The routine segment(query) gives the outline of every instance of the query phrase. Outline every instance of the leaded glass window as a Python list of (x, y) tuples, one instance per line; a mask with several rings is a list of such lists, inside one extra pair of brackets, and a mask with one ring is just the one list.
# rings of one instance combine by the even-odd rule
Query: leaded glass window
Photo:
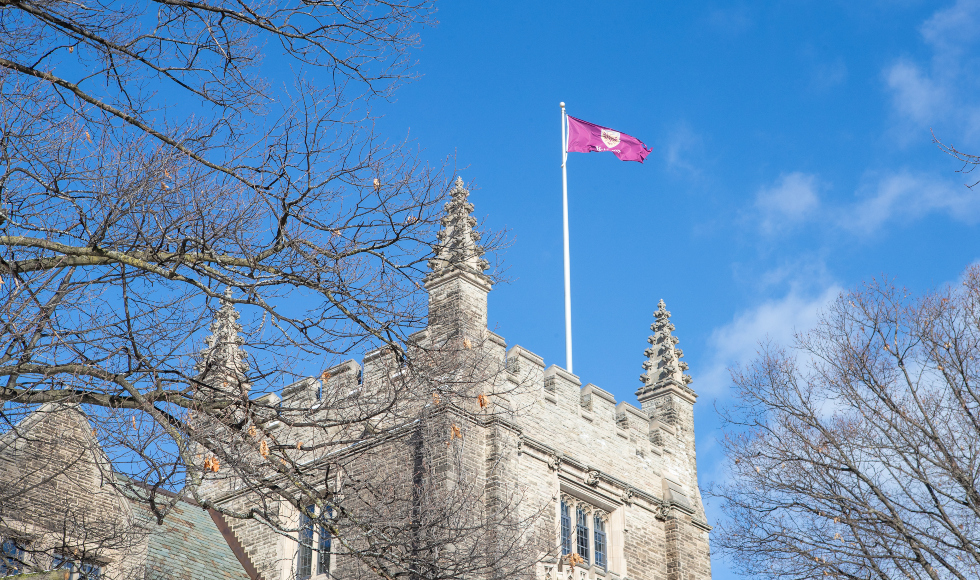
[(9, 576), (22, 573), (24, 557), (24, 552), (14, 540), (4, 540), (0, 546), (0, 576)]
[(581, 507), (577, 509), (576, 536), (577, 541), (576, 543), (577, 553), (583, 558), (585, 566), (590, 563), (589, 552), (589, 539), (588, 514)]
[(302, 580), (310, 577), (312, 572), (313, 537), (314, 533), (313, 516), (313, 505), (301, 511), (300, 518), (298, 540), (298, 549), (296, 575), (297, 579)]
[(52, 569), (71, 569), (71, 563), (69, 560), (65, 559), (58, 555), (54, 555), (52, 558)]
[(572, 551), (572, 534), (571, 529), (570, 506), (564, 499), (562, 499), (560, 509), (560, 519), (561, 539), (562, 555), (569, 555)]
[[(317, 569), (317, 574), (330, 574), (330, 564), (332, 543), (329, 531), (325, 526), (319, 526)], [(328, 518), (332, 517), (333, 512), (328, 507), (327, 514)]]
[(595, 515), (593, 523), (594, 535), (594, 541), (595, 565), (604, 569), (608, 567), (607, 560), (607, 541), (605, 523), (599, 515)]
[(74, 560), (55, 555), (52, 560), (52, 565), (53, 569), (64, 569), (69, 571), (68, 580), (101, 580), (102, 569), (99, 565), (91, 562)]
[(100, 580), (101, 574), (101, 567), (95, 564), (83, 562), (78, 565), (79, 580)]

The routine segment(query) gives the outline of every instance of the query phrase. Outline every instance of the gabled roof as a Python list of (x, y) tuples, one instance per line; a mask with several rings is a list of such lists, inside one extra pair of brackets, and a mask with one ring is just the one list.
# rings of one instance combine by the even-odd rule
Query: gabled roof
[[(71, 403), (48, 403), (39, 407), (0, 437), (0, 489), (4, 488), (17, 498), (5, 506), (7, 523), (20, 520), (19, 526), (37, 526), (37, 533), (52, 532), (45, 526), (58, 517), (65, 517), (58, 524), (60, 531), (70, 535), (81, 528), (85, 522), (76, 519), (79, 514), (97, 511), (105, 522), (120, 525), (133, 520), (131, 506), (111, 484), (114, 474), (113, 468), (94, 435), (87, 416), (78, 404)], [(59, 516), (51, 516), (46, 523), (37, 519), (52, 510), (57, 503)], [(78, 498), (85, 498), (90, 506), (82, 507)], [(86, 534), (82, 533), (74, 539), (80, 541)], [(69, 522), (73, 525), (66, 528), (64, 522)]]
[(209, 511), (183, 501), (178, 501), (164, 519), (162, 525), (157, 525), (151, 513), (144, 505), (135, 506), (147, 519), (147, 524), (150, 528), (146, 566), (146, 580), (170, 579), (177, 580), (250, 580), (250, 577), (222, 534)]
[[(41, 406), (0, 437), (0, 489), (18, 483), (26, 487), (20, 498), (25, 502), (42, 505), (58, 489), (77, 498), (72, 507), (80, 512), (86, 512), (96, 504), (114, 506), (122, 520), (117, 523), (133, 525), (133, 541), (146, 542), (145, 580), (261, 580), (237, 539), (219, 515), (167, 491), (156, 490), (174, 501), (163, 522), (159, 524), (147, 505), (137, 500), (127, 484), (140, 485), (115, 471), (101, 448), (87, 417), (78, 404), (47, 404)], [(22, 519), (17, 526), (33, 528), (34, 533), (52, 533), (33, 520), (40, 512), (32, 508), (8, 515)]]

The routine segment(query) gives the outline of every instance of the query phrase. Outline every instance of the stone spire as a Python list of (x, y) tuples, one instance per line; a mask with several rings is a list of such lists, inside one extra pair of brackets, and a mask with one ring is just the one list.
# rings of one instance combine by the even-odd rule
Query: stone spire
[(484, 249), (478, 243), (482, 234), (474, 229), (478, 221), (471, 214), (475, 206), (468, 201), (469, 192), (465, 187), (461, 177), (457, 177), (454, 186), (450, 192), (452, 199), (445, 206), (446, 215), (441, 219), (442, 228), (437, 235), (438, 243), (434, 246), (435, 257), (429, 261), (430, 272), (426, 278), (427, 282), (453, 272), (458, 271), (473, 275), (485, 284), (489, 284), (489, 277), (483, 273), (490, 265), (483, 257)]
[(642, 364), (646, 372), (639, 376), (644, 385), (636, 393), (640, 398), (671, 387), (694, 396), (693, 390), (686, 386), (692, 382), (692, 378), (682, 372), (689, 368), (686, 362), (680, 361), (683, 356), (683, 351), (676, 346), (680, 340), (671, 334), (675, 327), (670, 321), (671, 313), (666, 310), (664, 300), (659, 300), (658, 309), (654, 314), (657, 320), (650, 327), (655, 333), (647, 339), (651, 346), (643, 352), (649, 359)]
[(241, 347), (244, 341), (238, 334), (243, 328), (237, 321), (240, 316), (230, 299), (232, 295), (231, 288), (226, 288), (224, 295), (220, 302), (221, 305), (210, 326), (211, 335), (206, 338), (207, 347), (201, 350), (200, 359), (194, 367), (200, 373), (199, 380), (217, 388), (219, 380), (225, 385), (229, 383), (239, 385), (246, 390), (245, 374), (249, 368), (245, 353)]

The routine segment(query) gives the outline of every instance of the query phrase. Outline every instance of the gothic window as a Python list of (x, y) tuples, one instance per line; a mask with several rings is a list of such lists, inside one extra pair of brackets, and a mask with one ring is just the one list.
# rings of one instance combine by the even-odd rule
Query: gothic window
[(300, 512), (297, 562), (296, 573), (297, 580), (302, 580), (310, 577), (312, 572), (313, 539), (314, 533), (313, 516), (313, 506), (310, 506)]
[(583, 558), (585, 566), (590, 563), (589, 553), (589, 538), (588, 515), (582, 504), (577, 508), (576, 537), (576, 543), (577, 553)]
[(569, 555), (572, 551), (571, 527), (570, 508), (569, 503), (563, 498), (561, 502), (560, 511), (561, 544), (562, 548), (562, 555)]
[(0, 576), (9, 576), (21, 574), (23, 570), (24, 556), (24, 550), (13, 540), (3, 540), (0, 546)]
[(605, 522), (598, 513), (594, 517), (593, 527), (594, 531), (594, 547), (595, 565), (603, 569), (608, 568), (607, 557), (607, 539), (605, 526)]
[(584, 568), (591, 568), (596, 571), (606, 571), (610, 569), (611, 554), (618, 553), (611, 544), (609, 528), (609, 513), (602, 509), (568, 494), (562, 493), (560, 507), (560, 522), (562, 553), (563, 557), (574, 554), (578, 557), (564, 558), (568, 562)]
[[(330, 533), (327, 528), (323, 526), (319, 526), (318, 551), (318, 555), (317, 574), (330, 574), (330, 569), (331, 549), (332, 545)], [(328, 518), (332, 517), (333, 513), (328, 507), (327, 516)]]
[(87, 561), (78, 561), (57, 555), (52, 558), (52, 565), (53, 569), (61, 569), (69, 571), (68, 580), (101, 580), (102, 569), (100, 565)]
[(101, 567), (92, 563), (80, 562), (77, 567), (79, 574), (78, 578), (84, 580), (100, 580), (101, 574)]
[[(332, 539), (328, 529), (323, 525), (317, 525), (316, 520), (315, 506), (309, 506), (300, 513), (296, 569), (296, 580), (305, 580), (314, 575), (324, 575), (330, 573), (332, 546)], [(332, 517), (332, 509), (326, 512), (326, 518)]]

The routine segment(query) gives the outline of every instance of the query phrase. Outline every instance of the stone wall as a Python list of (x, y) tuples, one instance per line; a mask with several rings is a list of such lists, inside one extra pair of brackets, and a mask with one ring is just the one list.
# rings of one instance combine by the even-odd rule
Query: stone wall
[[(541, 358), (516, 345), (506, 352), (509, 380), (531, 386), (516, 404), (515, 424), (525, 486), (536, 491), (528, 508), (550, 501), (555, 520), (551, 529), (557, 529), (557, 495), (563, 491), (611, 512), (612, 553), (609, 568), (614, 575), (634, 579), (710, 579), (708, 530), (697, 484), (696, 459), (694, 455), (693, 404), (668, 395), (644, 405), (642, 410), (626, 402), (616, 402), (612, 395), (592, 383), (581, 387), (579, 378), (554, 365), (546, 369)], [(668, 414), (655, 412), (672, 405)], [(558, 533), (551, 532), (555, 542)]]
[(146, 530), (135, 517), (131, 505), (115, 486), (115, 475), (99, 447), (87, 418), (76, 405), (47, 404), (42, 406), (0, 438), (0, 537), (16, 540), (26, 551), (26, 557), (35, 569), (52, 569), (54, 556), (100, 565), (107, 580), (129, 580), (140, 576), (146, 553)]
[[(456, 399), (442, 407), (435, 396), (428, 415), (425, 455), (431, 483), (451, 491), (455, 485), (475, 513), (497, 517), (498, 526), (486, 535), (486, 555), (501, 557), (518, 544), (524, 557), (544, 562), (536, 570), (542, 578), (569, 580), (600, 577), (639, 580), (698, 580), (711, 578), (708, 530), (698, 485), (693, 414), (696, 398), (669, 320), (670, 314), (660, 302), (644, 364), (643, 387), (637, 392), (642, 408), (615, 398), (595, 384), (582, 385), (580, 379), (557, 366), (546, 366), (542, 358), (519, 346), (507, 347), (505, 339), (487, 330), (487, 298), (491, 288), (483, 262), (466, 189), (457, 180), (426, 280), (430, 309), (429, 328), (411, 338), (419, 352), (481, 359), (470, 368), (480, 370), (485, 378), (455, 394)], [(559, 503), (564, 496), (607, 518), (608, 570), (570, 568), (559, 563)], [(384, 351), (365, 356), (362, 382), (357, 388), (368, 390), (392, 374)], [(367, 469), (412, 470), (414, 464), (393, 443), (387, 460), (382, 454), (366, 464)], [(289, 580), (285, 567), (271, 564), (276, 557), (284, 563), (295, 551), (286, 540), (275, 557), (256, 555), (276, 580)], [(349, 362), (346, 371), (331, 370), (322, 390), (331, 393), (339, 376), (353, 376), (356, 363)], [(242, 543), (270, 541), (244, 533)], [(453, 426), (460, 430), (459, 437), (451, 436)], [(300, 397), (300, 387), (287, 397)]]

